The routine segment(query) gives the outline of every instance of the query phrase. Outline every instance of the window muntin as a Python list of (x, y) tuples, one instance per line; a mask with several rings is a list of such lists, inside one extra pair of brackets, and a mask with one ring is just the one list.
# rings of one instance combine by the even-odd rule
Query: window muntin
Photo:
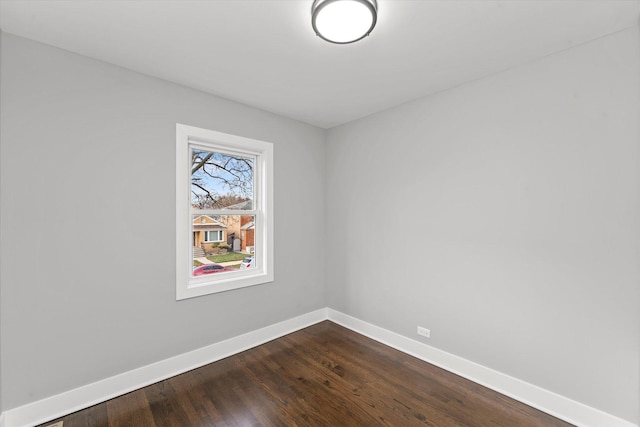
[[(183, 125), (177, 125), (177, 232), (178, 256), (176, 293), (178, 299), (218, 292), (273, 281), (273, 223), (272, 206), (273, 184), (273, 144)], [(201, 261), (218, 263), (217, 259), (226, 259), (226, 254), (233, 254), (230, 265), (224, 262), (226, 270), (213, 272), (199, 265)], [(251, 257), (252, 261), (249, 268), (242, 268), (243, 259)]]

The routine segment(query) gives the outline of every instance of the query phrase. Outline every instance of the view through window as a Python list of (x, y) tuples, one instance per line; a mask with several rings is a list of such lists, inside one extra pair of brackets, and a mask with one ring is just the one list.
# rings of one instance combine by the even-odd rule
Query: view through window
[[(255, 158), (242, 155), (217, 152), (191, 147), (191, 201), (192, 233), (194, 276), (232, 272), (239, 269), (254, 268), (256, 263), (251, 259), (255, 254), (255, 216), (253, 212), (253, 206)], [(221, 268), (206, 267), (217, 263)], [(239, 212), (235, 215), (229, 215), (228, 211)]]

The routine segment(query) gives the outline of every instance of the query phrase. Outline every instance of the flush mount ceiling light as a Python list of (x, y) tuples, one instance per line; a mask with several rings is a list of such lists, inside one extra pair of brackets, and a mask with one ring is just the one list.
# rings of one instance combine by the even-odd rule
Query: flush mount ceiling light
[(376, 24), (377, 18), (377, 4), (376, 0), (314, 0), (312, 7), (312, 26), (317, 35), (323, 39), (330, 42), (340, 44), (348, 44), (362, 39), (370, 34)]

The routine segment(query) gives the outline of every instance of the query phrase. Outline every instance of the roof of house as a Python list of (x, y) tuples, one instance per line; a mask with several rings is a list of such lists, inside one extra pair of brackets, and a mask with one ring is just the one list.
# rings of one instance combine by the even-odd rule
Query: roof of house
[[(208, 215), (199, 215), (193, 219), (193, 226), (194, 230), (218, 229), (223, 228), (221, 229), (225, 229), (228, 227), (214, 218)], [(206, 220), (203, 222), (202, 220)]]
[(253, 205), (252, 200), (248, 200), (246, 201), (227, 206), (222, 209), (241, 210), (251, 210), (253, 209)]

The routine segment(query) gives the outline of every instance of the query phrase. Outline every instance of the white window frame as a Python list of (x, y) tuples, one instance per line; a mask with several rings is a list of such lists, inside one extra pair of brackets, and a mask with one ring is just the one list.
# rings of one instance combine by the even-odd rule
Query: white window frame
[[(206, 243), (219, 243), (224, 241), (223, 238), (223, 230), (204, 230), (204, 237), (205, 235), (203, 242)], [(208, 240), (209, 234), (209, 233), (213, 233), (211, 232), (216, 232), (219, 238), (219, 240)]]
[[(274, 281), (274, 249), (273, 238), (274, 232), (273, 203), (273, 144), (271, 143), (181, 124), (176, 124), (176, 299), (179, 300), (267, 283)], [(253, 215), (255, 223), (255, 268), (207, 276), (192, 277), (193, 264), (192, 245), (191, 241), (193, 216), (191, 205), (191, 165), (190, 150), (193, 145), (197, 148), (230, 154), (242, 155), (254, 158), (254, 185), (252, 210), (216, 210), (216, 214), (233, 215)]]

